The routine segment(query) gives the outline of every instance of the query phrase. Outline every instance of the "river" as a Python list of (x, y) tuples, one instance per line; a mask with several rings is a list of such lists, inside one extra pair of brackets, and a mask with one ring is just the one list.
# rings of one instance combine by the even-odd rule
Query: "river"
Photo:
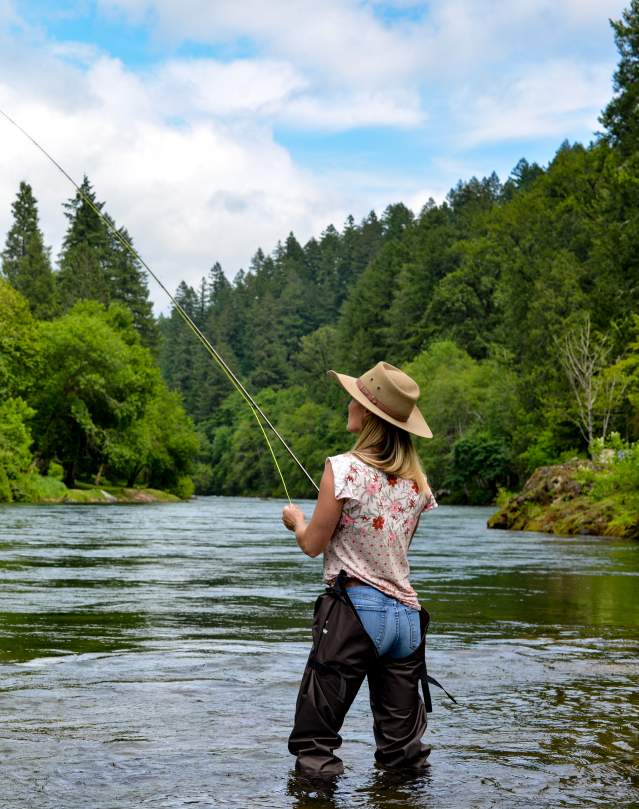
[(411, 779), (378, 770), (373, 763), (374, 746), (366, 683), (347, 717), (340, 752), (347, 769), (332, 793), (305, 792), (291, 775), (293, 760), (286, 748), (297, 690), (309, 649), (312, 604), (321, 587), (321, 559), (306, 559), (279, 521), (281, 501), (212, 497), (176, 504), (121, 506), (6, 506), (0, 508), (0, 675), (1, 808), (82, 809), (209, 807), (436, 809), (503, 807), (639, 806), (639, 544), (621, 540), (489, 530), (484, 526), (492, 508), (442, 506), (424, 515), (411, 550), (412, 581), (430, 615), (428, 669), (459, 700), (456, 706), (435, 688), (426, 739), (432, 748), (430, 769)]

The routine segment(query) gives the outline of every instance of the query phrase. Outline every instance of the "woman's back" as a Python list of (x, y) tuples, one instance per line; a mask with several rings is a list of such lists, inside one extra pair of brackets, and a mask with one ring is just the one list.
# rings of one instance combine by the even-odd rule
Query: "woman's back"
[(409, 581), (409, 568), (407, 553), (417, 522), (422, 512), (437, 507), (437, 503), (430, 490), (422, 493), (413, 481), (390, 475), (363, 462), (351, 452), (329, 457), (333, 474), (335, 498), (344, 500), (341, 519), (324, 553), (324, 581), (331, 584), (341, 570), (410, 606), (420, 608), (417, 596)]

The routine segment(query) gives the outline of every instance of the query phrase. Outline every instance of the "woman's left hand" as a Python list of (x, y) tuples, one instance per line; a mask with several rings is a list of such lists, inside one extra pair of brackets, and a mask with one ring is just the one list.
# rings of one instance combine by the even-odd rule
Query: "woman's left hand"
[(282, 513), (282, 521), (286, 528), (292, 531), (295, 531), (299, 524), (304, 524), (304, 515), (300, 508), (291, 504), (284, 507)]

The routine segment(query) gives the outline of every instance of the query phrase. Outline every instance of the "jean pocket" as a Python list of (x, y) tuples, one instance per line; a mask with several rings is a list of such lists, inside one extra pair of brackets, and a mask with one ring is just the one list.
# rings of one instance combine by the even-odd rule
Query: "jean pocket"
[(410, 645), (411, 651), (414, 651), (419, 645), (421, 638), (420, 612), (417, 610), (406, 608), (406, 612), (410, 630)]
[(387, 614), (385, 609), (372, 605), (363, 600), (359, 601), (353, 598), (353, 604), (364, 628), (379, 652), (383, 641), (386, 628), (386, 618)]

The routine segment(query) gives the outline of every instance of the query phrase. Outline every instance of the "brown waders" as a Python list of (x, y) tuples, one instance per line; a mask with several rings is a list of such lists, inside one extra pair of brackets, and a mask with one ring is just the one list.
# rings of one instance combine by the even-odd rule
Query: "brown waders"
[[(388, 768), (423, 768), (431, 749), (420, 742), (427, 726), (427, 715), (432, 709), (428, 682), (443, 687), (426, 673), (425, 643), (430, 614), (422, 607), (420, 612), (421, 638), (419, 646), (407, 657), (392, 659), (379, 655), (374, 643), (364, 628), (343, 584), (346, 575), (343, 570), (335, 584), (318, 597), (315, 603), (312, 632), (313, 643), (298, 694), (294, 724), (288, 743), (289, 752), (297, 756), (296, 769), (309, 774), (336, 775), (343, 773), (343, 762), (333, 752), (343, 742), (339, 733), (346, 715), (366, 675), (368, 679), (376, 745), (375, 760)], [(419, 694), (420, 681), (424, 692), (425, 705)]]

